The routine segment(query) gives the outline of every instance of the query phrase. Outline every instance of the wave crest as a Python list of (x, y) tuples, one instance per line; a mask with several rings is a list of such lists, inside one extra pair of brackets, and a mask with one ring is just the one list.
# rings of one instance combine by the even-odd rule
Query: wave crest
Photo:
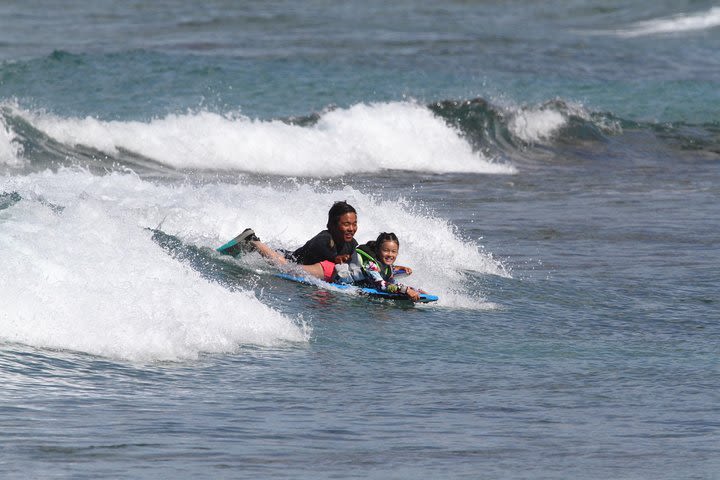
[(519, 106), (501, 107), (493, 105), (483, 99), (474, 99), (463, 101), (445, 101), (432, 104), (431, 108), (448, 121), (462, 131), (475, 148), (481, 149), (488, 155), (492, 155), (494, 151), (502, 153), (512, 158), (522, 154), (524, 150), (536, 144), (547, 145), (557, 142), (573, 142), (579, 140), (603, 140), (606, 136), (622, 132), (621, 123), (611, 115), (588, 112), (582, 105), (557, 99), (533, 106)]

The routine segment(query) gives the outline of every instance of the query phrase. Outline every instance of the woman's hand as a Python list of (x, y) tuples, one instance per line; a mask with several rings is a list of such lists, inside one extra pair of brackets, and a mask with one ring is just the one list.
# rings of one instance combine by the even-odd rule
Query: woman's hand
[(334, 263), (339, 264), (344, 263), (348, 263), (350, 259), (351, 256), (348, 254), (344, 254), (346, 255), (339, 255), (335, 257)]

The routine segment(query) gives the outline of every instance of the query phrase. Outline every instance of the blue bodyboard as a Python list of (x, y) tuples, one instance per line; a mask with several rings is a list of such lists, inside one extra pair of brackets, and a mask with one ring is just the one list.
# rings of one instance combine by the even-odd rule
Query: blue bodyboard
[[(409, 297), (403, 294), (384, 292), (373, 288), (344, 284), (325, 282), (318, 280), (313, 280), (306, 278), (283, 273), (275, 273), (276, 277), (295, 282), (318, 286), (327, 285), (333, 289), (349, 291), (356, 291), (361, 294), (373, 297), (394, 300), (401, 300), (410, 301)], [(421, 293), (418, 303), (426, 303), (438, 301), (439, 297), (434, 295)]]

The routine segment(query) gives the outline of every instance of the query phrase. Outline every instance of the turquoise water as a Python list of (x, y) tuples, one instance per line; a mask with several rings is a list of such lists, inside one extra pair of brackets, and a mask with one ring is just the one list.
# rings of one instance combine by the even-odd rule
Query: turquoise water
[[(6, 3), (0, 6), (0, 253), (0, 472), (3, 478), (565, 478), (714, 479), (720, 470), (720, 392), (718, 288), (720, 141), (717, 53), (720, 41), (720, 9), (710, 2), (445, 2), (371, 2), (363, 6), (320, 2), (136, 2)], [(437, 304), (419, 305), (378, 301), (278, 280), (261, 258), (228, 259), (212, 251), (249, 225), (270, 245), (293, 249), (325, 226), (327, 210), (334, 200), (347, 200), (359, 210), (359, 242), (393, 230), (401, 238), (400, 262), (415, 268), (408, 282), (441, 296)]]

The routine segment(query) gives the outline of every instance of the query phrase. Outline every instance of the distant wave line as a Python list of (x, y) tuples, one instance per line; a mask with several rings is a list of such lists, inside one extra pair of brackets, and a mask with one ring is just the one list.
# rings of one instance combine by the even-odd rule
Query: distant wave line
[(684, 32), (704, 30), (714, 28), (720, 26), (720, 7), (714, 7), (705, 12), (693, 14), (680, 14), (673, 16), (638, 22), (631, 25), (625, 29), (617, 30), (613, 32), (622, 37), (634, 37), (660, 34)]

